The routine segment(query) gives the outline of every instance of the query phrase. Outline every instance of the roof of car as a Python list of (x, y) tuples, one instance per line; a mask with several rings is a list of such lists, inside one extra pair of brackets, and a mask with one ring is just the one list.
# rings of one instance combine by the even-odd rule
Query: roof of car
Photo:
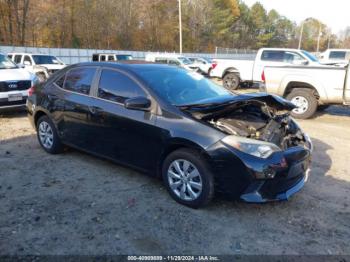
[(136, 73), (139, 71), (152, 70), (156, 69), (157, 70), (176, 68), (177, 67), (170, 66), (166, 64), (157, 63), (141, 60), (122, 60), (124, 61), (103, 62), (87, 62), (79, 63), (72, 66), (78, 67), (81, 66), (99, 66), (126, 69), (124, 70), (132, 71)]

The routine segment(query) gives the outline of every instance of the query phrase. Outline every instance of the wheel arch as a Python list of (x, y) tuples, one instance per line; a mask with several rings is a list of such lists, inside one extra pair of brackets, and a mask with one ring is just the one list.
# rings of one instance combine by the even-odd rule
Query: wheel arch
[(240, 72), (237, 68), (233, 67), (228, 67), (230, 68), (225, 69), (222, 75), (222, 79), (229, 73), (234, 73), (240, 78), (241, 78), (240, 76)]
[(285, 89), (283, 95), (284, 98), (288, 96), (292, 91), (292, 90), (297, 89), (308, 89), (312, 91), (314, 95), (317, 99), (318, 100), (320, 99), (320, 95), (317, 89), (312, 85), (308, 83), (296, 81), (292, 81), (287, 84)]
[(157, 168), (157, 176), (161, 178), (162, 178), (162, 167), (165, 159), (173, 152), (180, 149), (188, 149), (196, 151), (202, 156), (206, 159), (207, 159), (211, 158), (209, 156), (204, 149), (200, 145), (193, 142), (189, 140), (181, 138), (174, 138), (170, 140), (165, 148), (162, 152), (158, 161)]
[(37, 124), (37, 123), (40, 117), (44, 116), (48, 116), (47, 112), (46, 112), (43, 110), (39, 110), (35, 112), (34, 117), (34, 124), (36, 128)]

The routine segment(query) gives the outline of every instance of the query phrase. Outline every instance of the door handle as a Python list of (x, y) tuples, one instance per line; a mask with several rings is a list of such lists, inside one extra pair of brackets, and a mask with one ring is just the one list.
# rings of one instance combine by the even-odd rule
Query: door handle
[(95, 114), (100, 114), (104, 111), (103, 110), (102, 108), (93, 106), (89, 106), (89, 110), (91, 113), (97, 115)]

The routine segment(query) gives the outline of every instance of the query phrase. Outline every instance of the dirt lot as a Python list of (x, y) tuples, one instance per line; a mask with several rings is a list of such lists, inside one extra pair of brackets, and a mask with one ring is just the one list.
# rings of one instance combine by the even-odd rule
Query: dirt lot
[(302, 126), (312, 137), (315, 147), (313, 166), (310, 178), (303, 190), (287, 202), (256, 205), (217, 199), (205, 209), (193, 210), (175, 203), (166, 192), (160, 181), (143, 175), (131, 170), (71, 149), (62, 155), (49, 155), (40, 148), (33, 130), (24, 114), (3, 115), (0, 119), (0, 254), (145, 254), (154, 253), (191, 254), (350, 254), (350, 173), (349, 168), (350, 146), (350, 108), (332, 107), (312, 120), (299, 121)]

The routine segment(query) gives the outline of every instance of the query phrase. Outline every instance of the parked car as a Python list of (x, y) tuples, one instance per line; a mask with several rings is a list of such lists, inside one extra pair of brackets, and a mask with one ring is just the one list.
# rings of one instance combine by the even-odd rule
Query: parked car
[(350, 49), (329, 49), (324, 52), (320, 54), (320, 63), (325, 64), (330, 64), (345, 65), (349, 64), (350, 56)]
[(303, 50), (279, 48), (261, 48), (257, 53), (254, 59), (248, 60), (216, 59), (212, 61), (216, 64), (211, 71), (210, 76), (222, 79), (224, 87), (229, 90), (236, 90), (242, 82), (247, 83), (250, 85), (258, 84), (261, 80), (261, 75), (264, 67), (269, 65), (271, 66), (300, 65), (317, 66), (321, 66), (316, 57), (308, 52)]
[(318, 108), (322, 109), (331, 104), (350, 104), (350, 82), (349, 73), (350, 67), (311, 67), (301, 66), (297, 67), (293, 66), (281, 67), (273, 67), (267, 66), (264, 70), (262, 77), (266, 84), (261, 86), (261, 90), (271, 94), (275, 94), (283, 97), (289, 100), (297, 106), (291, 113), (293, 117), (305, 119), (312, 117)]
[(128, 54), (124, 54), (106, 53), (97, 53), (92, 55), (92, 61), (95, 62), (103, 62), (107, 61), (109, 62), (118, 61), (131, 60), (133, 59), (132, 55)]
[(9, 53), (8, 56), (12, 61), (21, 66), (24, 66), (24, 68), (37, 75), (41, 81), (45, 81), (50, 75), (65, 67), (65, 63), (58, 58), (52, 55), (42, 54), (20, 53)]
[(154, 176), (161, 177), (171, 196), (180, 203), (195, 208), (208, 203), (216, 191), (248, 202), (264, 202), (278, 200), (285, 200), (302, 188), (307, 178), (312, 147), (310, 139), (288, 115), (287, 111), (294, 108), (293, 104), (279, 97), (265, 94), (235, 95), (197, 73), (166, 65), (150, 64), (84, 63), (67, 67), (53, 77), (41, 88), (34, 88), (27, 104), (30, 121), (37, 131), (39, 143), (46, 152), (55, 154), (61, 152), (66, 145), (127, 165)]
[(0, 110), (17, 108), (22, 107), (24, 108), (29, 91), (32, 86), (36, 84), (38, 80), (35, 75), (20, 67), (19, 67), (14, 63), (4, 54), (0, 54)]
[(184, 56), (175, 54), (162, 53), (156, 54), (152, 53), (146, 55), (145, 60), (149, 62), (153, 62), (157, 63), (166, 64), (173, 66), (181, 67), (186, 69), (190, 71), (197, 71), (198, 69), (198, 65), (193, 64), (191, 60)]
[(200, 57), (188, 57), (188, 58), (193, 64), (193, 65), (197, 66), (199, 70), (197, 70), (201, 73), (206, 74), (204, 75), (209, 75), (210, 71), (212, 68), (212, 59), (208, 58)]

